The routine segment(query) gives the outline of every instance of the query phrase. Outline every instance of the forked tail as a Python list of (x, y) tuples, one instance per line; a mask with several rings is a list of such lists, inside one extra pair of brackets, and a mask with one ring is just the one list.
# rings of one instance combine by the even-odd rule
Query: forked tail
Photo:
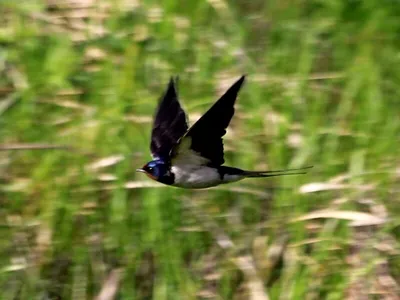
[(243, 175), (247, 177), (272, 177), (277, 176), (292, 175), (307, 174), (306, 170), (310, 169), (314, 166), (309, 166), (307, 167), (300, 168), (294, 169), (278, 170), (272, 171), (244, 171)]

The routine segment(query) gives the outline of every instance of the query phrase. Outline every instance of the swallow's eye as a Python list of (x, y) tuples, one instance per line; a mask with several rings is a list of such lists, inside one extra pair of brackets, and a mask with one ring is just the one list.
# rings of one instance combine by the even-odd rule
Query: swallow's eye
[(155, 171), (155, 167), (153, 166), (148, 166), (147, 165), (146, 170), (149, 174), (153, 174)]
[(163, 175), (163, 168), (161, 168), (160, 164), (156, 164), (155, 162), (151, 162), (148, 164), (143, 168), (146, 172), (147, 173), (153, 177), (157, 178), (161, 175)]

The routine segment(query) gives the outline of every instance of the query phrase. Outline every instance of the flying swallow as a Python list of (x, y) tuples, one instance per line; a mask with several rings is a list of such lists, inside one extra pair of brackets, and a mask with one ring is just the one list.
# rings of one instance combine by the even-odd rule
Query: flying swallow
[(222, 96), (194, 125), (189, 128), (186, 115), (179, 102), (174, 78), (170, 79), (167, 89), (160, 101), (153, 123), (150, 148), (153, 159), (137, 171), (142, 172), (152, 179), (165, 184), (183, 188), (196, 189), (206, 188), (237, 181), (247, 178), (256, 178), (286, 175), (304, 174), (307, 168), (270, 171), (249, 171), (223, 165), (224, 159), (223, 137), (234, 114), (234, 105), (239, 91), (246, 77), (242, 76)]

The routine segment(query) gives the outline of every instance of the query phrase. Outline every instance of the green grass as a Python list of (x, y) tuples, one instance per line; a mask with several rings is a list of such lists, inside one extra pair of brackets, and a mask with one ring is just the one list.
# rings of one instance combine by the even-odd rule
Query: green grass
[[(64, 0), (52, 6), (43, 1), (4, 1), (0, 2), (0, 274), (0, 299), (92, 299), (107, 288), (116, 291), (108, 299), (248, 299), (266, 299), (265, 294), (271, 299), (360, 299), (364, 296), (374, 299), (394, 299), (399, 292), (400, 264), (400, 158), (399, 154), (400, 136), (400, 7), (395, 0), (337, 1), (187, 1), (98, 1), (97, 5), (75, 6)], [(249, 169), (277, 169), (315, 165), (308, 175), (246, 181), (204, 191), (190, 191), (157, 185), (134, 171), (148, 161), (151, 117), (171, 75), (180, 75), (179, 90), (181, 102), (194, 119), (206, 110), (228, 86), (244, 73), (249, 75), (240, 96), (235, 116), (225, 140), (227, 164)], [(367, 225), (354, 227), (356, 217), (363, 217)], [(308, 215), (326, 209), (324, 216)], [(60, 145), (68, 148), (49, 149), (48, 145)], [(385, 221), (378, 225), (371, 225), (375, 218)], [(304, 193), (311, 186), (316, 190)]]

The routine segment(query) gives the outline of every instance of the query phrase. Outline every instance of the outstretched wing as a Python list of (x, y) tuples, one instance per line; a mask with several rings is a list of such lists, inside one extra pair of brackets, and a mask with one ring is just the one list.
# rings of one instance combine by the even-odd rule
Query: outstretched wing
[(246, 76), (242, 76), (238, 81), (234, 83), (218, 101), (194, 124), (179, 142), (177, 146), (172, 149), (171, 158), (174, 163), (220, 166), (224, 163), (224, 151), (222, 138), (225, 134), (228, 126), (234, 113), (234, 105), (239, 91)]
[(186, 115), (179, 102), (174, 80), (171, 76), (166, 92), (160, 100), (158, 108), (154, 118), (150, 147), (153, 158), (168, 158), (171, 150), (177, 143), (180, 138), (187, 132), (188, 128), (186, 119)]

